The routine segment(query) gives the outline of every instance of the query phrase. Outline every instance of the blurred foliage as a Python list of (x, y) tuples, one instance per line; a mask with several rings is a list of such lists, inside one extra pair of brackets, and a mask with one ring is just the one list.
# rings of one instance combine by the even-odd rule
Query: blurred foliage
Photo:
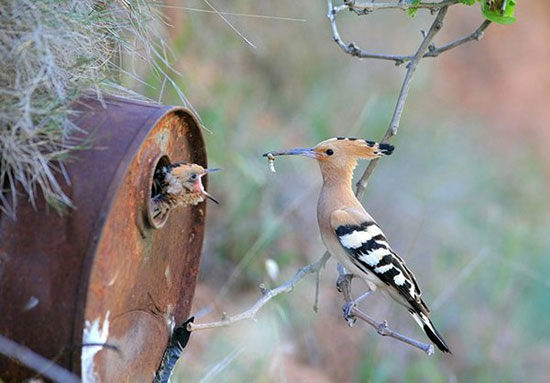
[(487, 19), (497, 23), (504, 24), (511, 24), (516, 21), (515, 12), (516, 0), (485, 0), (481, 1), (482, 5), (482, 13)]
[[(314, 281), (306, 278), (291, 294), (279, 297), (262, 310), (257, 321), (193, 335), (177, 370), (174, 381), (269, 382), (273, 381), (442, 382), (491, 382), (544, 381), (550, 372), (545, 356), (550, 352), (550, 332), (545, 319), (550, 313), (549, 288), (550, 216), (542, 171), (543, 158), (528, 146), (506, 141), (504, 135), (495, 136), (494, 127), (474, 114), (438, 98), (431, 75), (440, 61), (423, 61), (406, 106), (394, 156), (383, 160), (370, 181), (364, 205), (377, 220), (396, 249), (416, 274), (427, 302), (432, 305), (434, 321), (453, 349), (451, 358), (437, 353), (431, 358), (396, 341), (376, 335), (371, 328), (358, 323), (352, 330), (341, 319), (341, 299), (334, 291), (334, 261), (330, 262), (322, 278), (321, 312), (312, 312)], [(348, 135), (376, 139), (386, 131), (405, 68), (374, 61), (361, 61), (344, 55), (331, 41), (324, 9), (315, 1), (256, 2), (241, 0), (225, 6), (235, 12), (307, 18), (307, 23), (225, 16), (258, 47), (252, 49), (216, 15), (168, 8), (166, 14), (173, 25), (171, 47), (182, 76), (179, 83), (202, 118), (210, 165), (225, 168), (209, 180), (209, 190), (223, 202), (221, 206), (209, 206), (206, 237), (194, 313), (212, 304), (219, 291), (227, 287), (227, 295), (217, 303), (212, 314), (197, 321), (218, 319), (221, 312), (236, 313), (248, 307), (258, 296), (257, 283), (276, 285), (322, 254), (315, 213), (320, 177), (315, 162), (292, 158), (276, 160), (277, 174), (270, 174), (261, 153), (270, 150), (311, 145), (334, 135)], [(411, 33), (428, 24), (431, 16), (422, 14), (403, 23), (402, 14), (380, 14), (365, 23), (342, 23), (342, 32), (359, 40), (383, 33), (386, 52), (416, 45), (422, 36)], [(378, 295), (368, 299), (368, 312), (404, 333), (423, 339), (422, 333), (404, 311)], [(278, 281), (269, 281), (264, 267), (266, 258), (274, 259), (282, 269)], [(176, 95), (167, 90), (162, 97), (165, 103), (178, 103)], [(152, 80), (151, 97), (163, 87)], [(226, 283), (238, 266), (243, 269), (231, 283)], [(188, 1), (185, 7), (200, 7), (203, 3)], [(367, 165), (361, 163), (357, 174)]]
[[(516, 21), (515, 12), (516, 0), (460, 0), (460, 3), (467, 5), (473, 5), (476, 1), (480, 3), (482, 14), (489, 20), (501, 24), (511, 24)], [(408, 16), (413, 17), (417, 14), (418, 8), (413, 7), (408, 10)], [(409, 0), (413, 6), (419, 4), (422, 0)]]

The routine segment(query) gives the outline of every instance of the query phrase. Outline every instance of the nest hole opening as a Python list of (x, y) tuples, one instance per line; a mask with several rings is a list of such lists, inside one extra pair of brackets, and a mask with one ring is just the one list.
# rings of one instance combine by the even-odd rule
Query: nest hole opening
[(169, 211), (160, 214), (154, 210), (154, 201), (161, 195), (162, 189), (161, 184), (162, 186), (163, 175), (162, 168), (171, 164), (170, 158), (167, 155), (163, 154), (158, 159), (150, 177), (150, 192), (148, 196), (147, 207), (147, 214), (148, 220), (151, 226), (156, 229), (159, 229), (163, 227), (167, 220), (169, 215)]

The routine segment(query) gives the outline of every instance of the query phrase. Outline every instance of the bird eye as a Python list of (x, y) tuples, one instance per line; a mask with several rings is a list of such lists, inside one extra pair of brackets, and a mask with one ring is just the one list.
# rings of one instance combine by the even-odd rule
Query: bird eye
[(196, 180), (197, 178), (197, 174), (192, 174), (192, 176), (190, 177), (192, 180)]
[(331, 149), (327, 149), (326, 152), (326, 154), (330, 156), (334, 154), (334, 151)]

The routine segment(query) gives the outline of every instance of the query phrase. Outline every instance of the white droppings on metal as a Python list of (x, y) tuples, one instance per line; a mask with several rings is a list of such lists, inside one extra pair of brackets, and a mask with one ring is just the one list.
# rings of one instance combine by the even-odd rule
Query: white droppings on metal
[(118, 277), (120, 272), (120, 269), (116, 271), (114, 276), (112, 278), (108, 283), (107, 286), (110, 287), (114, 284)]
[(162, 130), (155, 137), (158, 144), (162, 151), (167, 151), (169, 140), (170, 142), (170, 131), (168, 130)]
[(173, 304), (168, 304), (166, 310), (166, 312), (164, 316), (167, 327), (170, 331), (171, 335), (175, 327), (175, 317), (173, 313), (175, 308)]
[(171, 271), (169, 266), (167, 266), (164, 273), (165, 275), (166, 281), (169, 286), (171, 283)]
[(101, 326), (100, 318), (96, 318), (93, 322), (86, 320), (83, 332), (83, 337), (82, 342), (84, 346), (82, 348), (81, 360), (82, 382), (85, 383), (96, 383), (96, 374), (94, 370), (94, 358), (97, 353), (102, 350), (102, 346), (86, 346), (86, 344), (103, 344), (107, 342), (109, 331), (109, 317), (110, 311), (107, 312)]
[(23, 309), (23, 311), (28, 311), (32, 309), (38, 305), (39, 304), (39, 300), (36, 297), (32, 296), (31, 296), (26, 304)]

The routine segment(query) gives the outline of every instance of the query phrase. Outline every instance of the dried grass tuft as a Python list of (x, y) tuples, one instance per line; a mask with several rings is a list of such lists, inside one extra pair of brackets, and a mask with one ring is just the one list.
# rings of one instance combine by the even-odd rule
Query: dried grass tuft
[(15, 218), (17, 203), (23, 192), (34, 206), (41, 192), (50, 205), (60, 210), (73, 205), (63, 190), (58, 175), (62, 174), (65, 182), (70, 182), (62, 164), (74, 150), (83, 149), (83, 143), (73, 139), (78, 128), (68, 120), (71, 115), (70, 105), (82, 94), (92, 91), (100, 98), (102, 92), (121, 94), (135, 98), (143, 98), (116, 83), (123, 74), (140, 80), (135, 70), (124, 71), (119, 63), (124, 59), (136, 66), (141, 62), (153, 66), (154, 72), (162, 78), (163, 90), (166, 84), (173, 85), (186, 105), (185, 97), (171, 78), (175, 73), (168, 63), (168, 50), (158, 31), (163, 20), (147, 0), (119, 0), (109, 1), (87, 0), (0, 0), (0, 211)]

